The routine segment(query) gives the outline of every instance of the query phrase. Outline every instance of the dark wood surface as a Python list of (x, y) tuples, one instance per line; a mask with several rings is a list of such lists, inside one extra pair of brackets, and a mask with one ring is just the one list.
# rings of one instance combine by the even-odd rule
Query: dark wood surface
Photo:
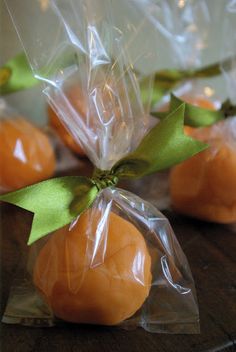
[[(178, 335), (152, 334), (140, 329), (129, 331), (114, 328), (72, 325), (68, 326), (48, 328), (32, 328), (21, 326), (1, 324), (1, 339), (0, 346), (2, 352), (45, 352), (49, 351), (66, 352), (74, 352), (78, 351), (85, 352), (114, 352), (118, 351), (141, 352), (201, 352), (236, 351), (236, 232), (234, 226), (226, 226), (198, 221), (178, 215), (171, 211), (164, 211), (165, 215), (169, 218), (177, 237), (189, 261), (195, 281), (198, 297), (200, 311), (201, 331), (200, 335)], [(3, 314), (12, 280), (16, 275), (19, 263), (26, 262), (27, 258), (27, 250), (26, 241), (30, 226), (31, 218), (29, 214), (20, 209), (10, 205), (1, 204), (1, 315)]]

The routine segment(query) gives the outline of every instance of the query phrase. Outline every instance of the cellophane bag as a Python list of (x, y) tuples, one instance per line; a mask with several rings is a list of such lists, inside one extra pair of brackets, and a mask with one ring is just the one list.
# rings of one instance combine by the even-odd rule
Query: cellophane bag
[[(232, 97), (235, 85), (234, 80), (230, 79), (235, 73), (234, 67), (235, 63), (235, 59), (230, 61), (229, 59), (235, 57), (235, 35), (236, 31), (235, 10), (233, 2), (229, 0), (224, 0), (216, 5), (215, 1), (210, 0), (164, 1), (155, 0), (151, 1), (147, 1), (144, 10), (145, 15), (149, 23), (152, 23), (156, 33), (152, 37), (153, 41), (162, 39), (162, 48), (161, 52), (162, 60), (158, 60), (155, 69), (158, 73), (169, 69), (185, 72), (179, 82), (171, 86), (171, 80), (165, 79), (171, 90), (164, 94), (160, 100), (153, 100), (154, 105), (152, 111), (163, 111), (168, 110), (170, 99), (170, 92), (184, 101), (202, 108), (213, 110), (220, 109), (222, 104), (227, 98)], [(160, 205), (162, 210), (171, 206), (170, 187), (170, 182), (169, 173), (165, 171), (166, 172), (148, 179), (152, 187), (148, 194), (147, 198), (154, 204)], [(155, 198), (157, 194), (152, 190), (160, 190), (161, 197), (155, 203)], [(200, 75), (191, 78), (192, 73), (205, 68)], [(185, 193), (187, 198), (188, 190), (185, 188), (178, 191)], [(215, 68), (207, 70), (207, 66), (215, 64)], [(225, 90), (225, 78), (230, 89)], [(138, 6), (143, 7), (142, 1), (140, 1)], [(223, 74), (220, 74), (220, 65), (221, 69)], [(158, 83), (154, 87), (158, 88)], [(219, 74), (215, 74), (216, 70)]]
[[(173, 168), (170, 178), (170, 189), (172, 204), (177, 211), (203, 220), (226, 224), (236, 224), (236, 110), (235, 106), (236, 100), (236, 17), (236, 9), (235, 2), (229, 1), (225, 1), (223, 10), (224, 15), (221, 22), (221, 30), (222, 34), (219, 43), (219, 59), (224, 80), (223, 85), (229, 100), (226, 104), (225, 114), (227, 118), (209, 127), (201, 128), (188, 129), (188, 133), (195, 138), (203, 141), (209, 144), (209, 148), (205, 151), (194, 157)], [(191, 189), (186, 186), (191, 184)], [(224, 58), (228, 58), (227, 63)]]
[[(35, 326), (49, 326), (66, 322), (109, 325), (116, 325), (126, 328), (142, 327), (149, 332), (182, 333), (195, 333), (199, 331), (199, 317), (194, 284), (187, 260), (166, 217), (153, 206), (132, 193), (114, 186), (101, 189), (92, 205), (73, 222), (38, 241), (31, 246), (29, 261), (24, 283), (14, 284), (2, 322), (25, 324)], [(14, 1), (8, 0), (7, 4), (29, 57), (35, 76), (45, 82), (44, 92), (68, 130), (81, 145), (99, 173), (110, 169), (120, 159), (136, 148), (151, 126), (147, 112), (149, 107), (143, 106), (137, 76), (134, 66), (140, 59), (148, 64), (153, 49), (151, 43), (148, 52), (141, 49), (139, 34), (145, 27), (143, 12), (136, 1), (125, 1), (113, 2), (106, 0), (71, 0), (67, 2), (60, 0), (50, 1), (40, 8), (40, 2), (24, 1), (21, 14), (15, 12)], [(30, 16), (34, 19), (34, 28), (29, 29), (24, 18)], [(30, 48), (28, 35), (33, 37), (35, 45)], [(135, 55), (130, 54), (131, 45), (135, 50)], [(119, 12), (123, 15), (118, 19)]]
[[(206, 67), (211, 64), (220, 62), (220, 59), (225, 59), (229, 57), (230, 50), (222, 52), (222, 46), (229, 46), (228, 41), (229, 36), (233, 36), (235, 32), (235, 27), (233, 33), (223, 29), (226, 24), (230, 22), (230, 15), (228, 9), (233, 7), (231, 0), (224, 0), (216, 4), (214, 0), (200, 1), (195, 0), (179, 1), (180, 0), (168, 1), (154, 0), (148, 2), (145, 11), (147, 18), (155, 26), (157, 34), (163, 37), (165, 52), (170, 59), (165, 61), (167, 66), (163, 66), (158, 69), (175, 69), (187, 71), (190, 75), (185, 77), (174, 89), (174, 94), (186, 101), (194, 105), (209, 109), (217, 109), (221, 106), (221, 102), (225, 100), (225, 91), (223, 88), (223, 79), (221, 75), (207, 75), (197, 78), (191, 78), (192, 71)], [(169, 95), (167, 95), (157, 104), (156, 109), (164, 109), (169, 100)]]
[(190, 129), (188, 133), (194, 138), (203, 141), (209, 145), (208, 149), (172, 168), (170, 175), (170, 190), (172, 206), (179, 212), (194, 217), (204, 220), (218, 223), (231, 224), (236, 222), (236, 117), (232, 117), (221, 121), (209, 127)]
[(56, 164), (55, 156), (53, 147), (49, 138), (43, 131), (33, 124), (13, 108), (7, 104), (6, 100), (0, 97), (0, 181), (0, 194), (15, 190), (24, 187), (51, 177), (54, 173)]

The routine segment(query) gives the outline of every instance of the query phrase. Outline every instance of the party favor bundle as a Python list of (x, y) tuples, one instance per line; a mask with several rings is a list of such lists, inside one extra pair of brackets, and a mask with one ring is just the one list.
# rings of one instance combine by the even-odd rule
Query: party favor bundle
[[(117, 3), (107, 0), (92, 0), (50, 1), (47, 7), (40, 8), (40, 2), (24, 1), (21, 16), (14, 11), (14, 1), (8, 0), (7, 3), (24, 44), (36, 77), (45, 82), (44, 92), (63, 123), (74, 138), (82, 147), (94, 165), (94, 172), (90, 178), (78, 176), (54, 178), (3, 196), (1, 200), (12, 203), (34, 213), (29, 243), (31, 251), (28, 268), (30, 279), (20, 287), (14, 286), (3, 318), (4, 322), (48, 326), (63, 322), (111, 325), (127, 327), (140, 326), (151, 332), (198, 333), (198, 310), (192, 276), (186, 259), (165, 216), (152, 206), (135, 195), (117, 187), (118, 180), (139, 178), (171, 166), (205, 149), (207, 145), (184, 134), (183, 125), (185, 105), (181, 105), (150, 130), (149, 118), (142, 102), (140, 89), (134, 68), (135, 60), (148, 60), (153, 50), (151, 43), (149, 52), (142, 52), (138, 28), (144, 17), (143, 7), (139, 6), (140, 2), (118, 1), (123, 15), (119, 23)], [(35, 16), (35, 28), (31, 32), (27, 26), (27, 16)], [(129, 51), (131, 42), (133, 47), (140, 48), (140, 52), (132, 60)], [(30, 36), (36, 36), (33, 47), (28, 46)], [(49, 18), (51, 31), (45, 35)]]
[[(215, 6), (214, 1), (178, 1), (166, 2), (160, 1), (148, 2), (145, 10), (145, 14), (149, 21), (154, 24), (157, 34), (162, 33), (169, 52), (169, 64), (172, 69), (161, 70), (155, 74), (154, 85), (155, 91), (153, 103), (159, 98), (159, 104), (156, 109), (171, 111), (184, 101), (188, 102), (185, 111), (185, 124), (192, 127), (185, 127), (185, 132), (195, 138), (209, 144), (209, 149), (173, 168), (170, 177), (170, 192), (172, 207), (181, 213), (205, 220), (223, 223), (236, 223), (236, 157), (235, 140), (236, 130), (235, 119), (236, 111), (234, 91), (236, 79), (235, 73), (236, 41), (236, 28), (235, 5), (233, 1), (223, 1)], [(167, 113), (158, 111), (154, 113), (157, 117), (162, 118)], [(226, 88), (222, 90), (220, 99), (219, 85)], [(169, 103), (170, 91), (175, 92), (171, 96)]]
[[(187, 2), (183, 8), (178, 10), (181, 25), (180, 30), (183, 39), (181, 49), (188, 43), (188, 39), (196, 51), (189, 66), (183, 67), (190, 76), (192, 71), (192, 75), (200, 78), (192, 80), (192, 90), (185, 95), (184, 90), (182, 99), (207, 109), (204, 115), (202, 110), (195, 114), (194, 108), (190, 107), (185, 122), (195, 128), (186, 128), (186, 133), (197, 139), (209, 144), (209, 149), (173, 168), (170, 177), (170, 192), (172, 205), (179, 212), (204, 220), (226, 224), (236, 222), (236, 125), (235, 88), (236, 29), (235, 4), (231, 1), (223, 1), (215, 7), (211, 1), (203, 1), (201, 2)], [(203, 78), (210, 78), (221, 74), (221, 86), (225, 88), (221, 98), (216, 99), (216, 80), (213, 84)], [(196, 70), (206, 55), (217, 63), (202, 69)], [(184, 83), (177, 88), (176, 93), (180, 95), (183, 88), (190, 80), (187, 76)], [(177, 8), (176, 4), (172, 4), (171, 9), (173, 14), (173, 8)], [(203, 128), (197, 128), (200, 126), (210, 126)], [(182, 59), (187, 61), (189, 56)], [(207, 110), (215, 110), (219, 110), (211, 112)]]

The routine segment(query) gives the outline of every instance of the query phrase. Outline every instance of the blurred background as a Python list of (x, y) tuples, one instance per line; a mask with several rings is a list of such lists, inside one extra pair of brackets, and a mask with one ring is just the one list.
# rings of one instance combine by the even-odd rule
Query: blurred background
[[(140, 45), (150, 45), (146, 40), (142, 40), (142, 34), (144, 39), (148, 30), (150, 40), (156, 48), (156, 55), (152, 59), (152, 66), (148, 60), (148, 66), (145, 66), (145, 61), (138, 63), (140, 69), (146, 73), (163, 68), (172, 68), (175, 66), (179, 68), (184, 68), (186, 62), (190, 63), (194, 54), (194, 65), (198, 67), (211, 63), (228, 56), (236, 51), (232, 46), (230, 39), (229, 44), (224, 40), (227, 31), (228, 37), (235, 35), (236, 31), (232, 31), (232, 23), (229, 28), (225, 25), (224, 20), (225, 13), (223, 9), (227, 5), (232, 15), (236, 10), (236, 2), (226, 0), (190, 1), (187, 2), (198, 3), (198, 8), (195, 15), (202, 26), (196, 28), (195, 23), (196, 18), (191, 18), (192, 14), (184, 13), (181, 15), (188, 26), (188, 30), (192, 37), (196, 31), (201, 31), (201, 41), (197, 41), (195, 45), (198, 51), (200, 49), (201, 55), (197, 60), (194, 52), (188, 49), (182, 38), (181, 33), (182, 28), (179, 28), (178, 17), (172, 18), (168, 13), (168, 5), (169, 1), (158, 1), (162, 7), (162, 11), (166, 11), (165, 16), (165, 24), (161, 17), (159, 23), (156, 23), (156, 31), (147, 23), (141, 24), (139, 29), (140, 41)], [(6, 96), (7, 101), (18, 110), (22, 115), (26, 116), (40, 125), (44, 125), (47, 121), (45, 105), (45, 98), (42, 93), (42, 85), (41, 84), (31, 89), (12, 94)], [(23, 48), (4, 2), (2, 2), (1, 11), (2, 33), (0, 62), (2, 66), (9, 59), (23, 50)], [(21, 1), (15, 0), (11, 0), (11, 5), (19, 18), (19, 22), (23, 20), (26, 28), (32, 28), (32, 32), (27, 37), (28, 46), (31, 40), (32, 47), (36, 45), (36, 39), (34, 35), (35, 28), (36, 14), (32, 12), (32, 16), (26, 16), (22, 11)], [(209, 92), (224, 100), (227, 95), (225, 84), (223, 77), (218, 77), (201, 83), (206, 85)], [(49, 40), (53, 40), (53, 20), (47, 20), (41, 28), (45, 33), (48, 32)], [(42, 13), (48, 10), (48, 0), (32, 0), (31, 4), (36, 1)], [(113, 3), (116, 6), (117, 20), (122, 22), (123, 14), (119, 6), (119, 1)], [(178, 9), (183, 11), (186, 4), (186, 0), (177, 0), (176, 3)], [(173, 48), (168, 37), (170, 33), (175, 36), (175, 43)], [(136, 46), (130, 46), (131, 55), (135, 56)], [(165, 33), (166, 28), (169, 29), (169, 33)], [(39, 26), (36, 31), (40, 31)], [(189, 60), (185, 59), (188, 55)], [(203, 32), (207, 30), (207, 34)]]
[[(47, 121), (46, 111), (45, 106), (45, 99), (42, 93), (42, 86), (41, 84), (31, 89), (11, 94), (4, 96), (9, 104), (13, 106), (24, 116), (26, 116), (40, 125), (44, 125)], [(22, 52), (23, 48), (12, 21), (6, 6), (2, 0), (0, 5), (1, 9), (1, 40), (0, 65), (2, 66), (6, 61), (14, 56), (20, 52)], [(21, 7), (20, 2), (16, 0), (15, 3), (16, 9)], [(33, 23), (33, 18), (29, 18), (29, 23), (32, 27)]]

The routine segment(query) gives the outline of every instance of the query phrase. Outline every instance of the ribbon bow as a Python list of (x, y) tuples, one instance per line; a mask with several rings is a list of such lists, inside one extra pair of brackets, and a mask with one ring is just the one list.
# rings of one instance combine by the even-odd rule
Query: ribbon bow
[(84, 211), (90, 207), (100, 191), (107, 187), (112, 187), (116, 185), (121, 178), (138, 178), (165, 169), (186, 159), (207, 148), (206, 144), (185, 135), (183, 127), (185, 111), (185, 104), (181, 104), (177, 109), (161, 120), (144, 138), (136, 150), (130, 153), (125, 157), (120, 160), (109, 170), (96, 170), (92, 178), (77, 176), (69, 176), (50, 179), (5, 195), (0, 196), (0, 200), (13, 204), (34, 213), (32, 225), (28, 243), (29, 245), (46, 235), (68, 224)]

